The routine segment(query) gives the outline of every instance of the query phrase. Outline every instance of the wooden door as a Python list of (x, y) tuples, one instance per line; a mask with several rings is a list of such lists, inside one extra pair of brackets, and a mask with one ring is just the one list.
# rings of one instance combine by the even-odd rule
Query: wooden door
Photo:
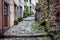
[(20, 5), (20, 16), (22, 16), (22, 7)]
[(8, 27), (8, 6), (5, 2), (4, 5), (4, 27)]

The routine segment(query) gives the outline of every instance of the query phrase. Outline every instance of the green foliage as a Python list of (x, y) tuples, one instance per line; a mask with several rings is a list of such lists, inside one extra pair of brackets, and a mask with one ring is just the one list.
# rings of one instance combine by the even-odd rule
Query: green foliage
[(46, 22), (45, 21), (41, 23), (41, 26), (45, 26)]
[(22, 16), (21, 18), (20, 16), (18, 19), (19, 22), (23, 20)]
[(18, 23), (18, 21), (16, 20), (14, 20), (14, 25), (17, 25)]
[(24, 12), (24, 17), (30, 16), (29, 15), (29, 9), (26, 5), (26, 8)]
[(44, 28), (40, 25), (42, 23), (33, 23), (32, 25), (32, 29), (34, 29), (36, 33), (41, 33), (42, 32), (43, 33), (44, 32)]
[(41, 7), (39, 3), (36, 4), (36, 9), (34, 9), (38, 12), (40, 12)]

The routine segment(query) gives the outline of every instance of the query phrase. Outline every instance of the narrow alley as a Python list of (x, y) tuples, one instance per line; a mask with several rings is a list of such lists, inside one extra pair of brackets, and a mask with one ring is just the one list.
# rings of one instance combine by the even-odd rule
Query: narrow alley
[[(17, 25), (10, 29), (6, 32), (5, 31), (4, 35), (9, 35), (12, 36), (10, 35), (20, 36), (32, 34), (33, 30), (32, 32), (32, 26), (31, 28), (33, 21), (34, 23), (34, 17), (26, 17), (28, 18), (24, 18), (22, 22), (21, 22)], [(31, 20), (31, 21), (30, 22), (30, 20)]]
[[(33, 24), (35, 23), (34, 19), (35, 21), (35, 17), (34, 16), (30, 16), (28, 17), (23, 19), (23, 21), (22, 21), (17, 25), (12, 28), (11, 28), (3, 34), (6, 36), (7, 36), (7, 38), (1, 39), (0, 40), (50, 40), (52, 39), (48, 36), (43, 36), (46, 35), (48, 34), (45, 32), (44, 33), (44, 27), (42, 27), (43, 30), (37, 30), (39, 29), (35, 30), (37, 29), (34, 30), (33, 25), (35, 25), (37, 24)], [(39, 37), (39, 35), (42, 36), (44, 37)], [(37, 28), (39, 26), (36, 26), (36, 27)], [(36, 36), (38, 37), (33, 37)], [(13, 37), (14, 36), (16, 37)], [(25, 37), (24, 38), (24, 36), (25, 36)], [(10, 37), (10, 38), (9, 39), (9, 37)], [(35, 26), (34, 26), (34, 27), (35, 27)]]
[(0, 40), (60, 40), (60, 0), (0, 0)]
[[(29, 17), (23, 19), (23, 21), (18, 24), (19, 24), (13, 27), (13, 28), (11, 28), (8, 31), (3, 34), (7, 36), (34, 36), (34, 35), (42, 35), (43, 34), (43, 35), (47, 33), (42, 33), (42, 32), (44, 32), (44, 30), (42, 30), (42, 32), (39, 33), (39, 32), (36, 32), (36, 31), (40, 31), (40, 30), (36, 30), (36, 31), (32, 27), (35, 22), (34, 20), (34, 17), (29, 16)], [(36, 27), (38, 27), (37, 25)], [(41, 34), (40, 34), (41, 33)]]

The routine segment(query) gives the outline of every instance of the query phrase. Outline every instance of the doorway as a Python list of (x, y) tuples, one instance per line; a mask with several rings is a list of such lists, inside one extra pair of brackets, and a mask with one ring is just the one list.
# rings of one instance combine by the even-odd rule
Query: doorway
[(20, 6), (20, 15), (22, 18), (22, 6)]
[(7, 29), (8, 27), (8, 3), (7, 5), (4, 1), (4, 12), (3, 17), (4, 29)]

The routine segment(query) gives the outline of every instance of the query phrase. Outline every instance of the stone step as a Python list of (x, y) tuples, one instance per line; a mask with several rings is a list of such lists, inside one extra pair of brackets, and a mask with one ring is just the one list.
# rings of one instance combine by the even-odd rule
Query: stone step
[(44, 32), (45, 33), (39, 33), (35, 34), (37, 33), (30, 35), (24, 35), (26, 34), (21, 35), (15, 34), (17, 35), (10, 35), (8, 34), (3, 36), (10, 37), (37, 37), (35, 36), (39, 37), (38, 36), (42, 37), (42, 36), (46, 37), (48, 33)]
[(14, 37), (8, 38), (10, 37), (6, 38), (8, 37), (4, 38), (1, 38), (0, 40), (51, 40), (50, 36), (46, 37)]

